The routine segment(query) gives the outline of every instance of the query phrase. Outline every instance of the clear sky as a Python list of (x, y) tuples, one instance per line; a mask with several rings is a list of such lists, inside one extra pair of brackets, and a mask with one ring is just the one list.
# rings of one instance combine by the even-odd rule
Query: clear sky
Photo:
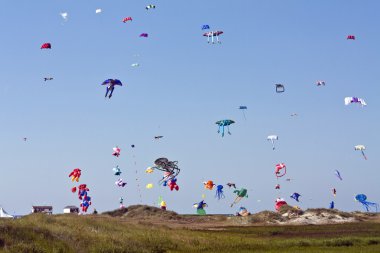
[[(158, 196), (162, 196), (170, 209), (182, 213), (196, 212), (192, 204), (200, 201), (206, 193), (207, 213), (234, 213), (238, 207), (229, 208), (234, 196), (225, 185), (226, 200), (216, 201), (213, 191), (204, 190), (202, 181), (213, 180), (217, 185), (232, 182), (249, 190), (249, 198), (239, 202), (252, 212), (274, 209), (274, 199), (282, 196), (292, 205), (298, 204), (288, 197), (294, 192), (301, 193), (301, 208), (326, 207), (334, 199), (337, 208), (344, 210), (362, 210), (360, 204), (353, 200), (357, 193), (366, 193), (369, 201), (380, 202), (379, 112), (380, 20), (378, 13), (380, 2), (375, 0), (362, 1), (342, 0), (299, 1), (293, 0), (184, 1), (66, 0), (1, 0), (0, 17), (1, 28), (0, 69), (1, 82), (0, 95), (1, 130), (0, 135), (0, 204), (10, 213), (22, 214), (30, 212), (31, 205), (54, 205), (54, 213), (61, 213), (63, 207), (70, 204), (79, 205), (79, 200), (70, 190), (74, 185), (67, 176), (76, 166), (82, 169), (81, 183), (88, 183), (94, 207), (101, 211), (118, 208), (118, 198), (123, 196), (127, 205), (139, 203), (156, 204)], [(181, 190), (175, 193), (157, 184), (163, 173), (144, 174), (158, 156), (178, 161), (181, 172), (177, 179)], [(105, 87), (100, 85), (107, 78), (119, 78), (125, 86), (116, 88), (112, 100), (104, 99)], [(200, 27), (206, 23), (214, 30), (222, 30), (221, 44), (209, 45)], [(218, 136), (216, 120), (231, 119), (237, 122), (230, 127), (232, 135)], [(112, 169), (117, 164), (123, 171), (122, 178), (129, 184), (124, 188), (116, 188)], [(286, 162), (288, 174), (277, 182), (274, 172), (275, 163)], [(364, 98), (369, 106), (362, 108), (356, 104), (344, 106), (346, 95)], [(274, 152), (265, 137), (276, 133), (279, 137)], [(366, 145), (367, 162), (353, 147), (359, 144)], [(112, 148), (117, 145), (122, 149), (120, 158), (112, 157)], [(285, 93), (275, 93), (275, 83), (285, 84)], [(46, 42), (52, 43), (52, 50), (41, 50), (40, 45)], [(238, 109), (240, 105), (247, 105), (246, 120)], [(344, 181), (339, 181), (333, 173), (336, 168), (341, 172)], [(156, 4), (156, 10), (144, 10), (147, 4)], [(326, 86), (316, 87), (316, 80), (325, 80)], [(145, 190), (146, 183), (154, 183), (154, 189)], [(122, 19), (130, 15), (133, 22), (123, 23)], [(356, 35), (356, 40), (345, 40), (348, 34)], [(60, 15), (61, 11), (69, 14), (66, 22)], [(281, 193), (273, 187), (278, 183), (282, 184)], [(149, 38), (139, 38), (140, 33), (149, 33)], [(53, 81), (42, 81), (47, 76), (55, 77)], [(164, 135), (163, 139), (156, 141), (154, 135)], [(337, 190), (336, 198), (330, 191), (334, 186)], [(103, 13), (95, 14), (96, 8), (101, 8)], [(139, 63), (140, 67), (131, 67), (131, 63)]]

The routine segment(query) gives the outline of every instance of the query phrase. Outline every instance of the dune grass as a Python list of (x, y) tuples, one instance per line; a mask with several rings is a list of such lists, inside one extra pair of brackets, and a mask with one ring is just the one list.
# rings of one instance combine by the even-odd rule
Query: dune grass
[(175, 252), (276, 252), (343, 252), (347, 253), (368, 252), (380, 252), (380, 223), (356, 223), (335, 225), (301, 226), (270, 226), (248, 227), (225, 227), (212, 230), (197, 230), (186, 228), (173, 228), (163, 225), (153, 225), (146, 221), (129, 222), (128, 218), (112, 217), (101, 215), (78, 216), (74, 215), (58, 215), (50, 216), (37, 214), (28, 216), (15, 220), (0, 220), (0, 252), (80, 252), (114, 252), (137, 253), (150, 252), (154, 253)]

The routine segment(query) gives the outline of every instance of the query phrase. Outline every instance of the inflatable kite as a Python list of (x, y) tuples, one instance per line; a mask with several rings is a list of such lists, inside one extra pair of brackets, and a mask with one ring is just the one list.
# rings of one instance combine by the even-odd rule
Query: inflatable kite
[(287, 202), (282, 198), (278, 198), (277, 200), (276, 198), (275, 205), (275, 210), (278, 211), (280, 210), (282, 206), (287, 205)]
[(153, 188), (153, 184), (150, 183), (146, 185), (146, 189), (152, 189)]
[(210, 29), (210, 26), (208, 25), (203, 25), (202, 28), (202, 30), (206, 30)]
[(244, 117), (244, 119), (246, 119), (245, 112), (246, 109), (247, 111), (247, 106), (239, 106), (238, 110), (239, 109), (240, 111), (241, 109)]
[(224, 129), (226, 126), (228, 130), (228, 134), (231, 135), (229, 128), (230, 125), (236, 122), (232, 121), (234, 120), (227, 119), (223, 119), (225, 120), (220, 120), (215, 123), (216, 124), (219, 126), (218, 131), (219, 134), (222, 129), (222, 137), (224, 137)]
[(342, 179), (340, 172), (337, 170), (335, 170), (335, 174), (341, 181)]
[(122, 174), (121, 170), (118, 165), (116, 167), (112, 169), (114, 173), (115, 176), (120, 176)]
[(219, 199), (217, 200), (224, 199), (225, 197), (223, 190), (223, 185), (217, 185), (216, 190), (215, 198)]
[(172, 178), (168, 181), (167, 185), (172, 192), (174, 189), (177, 191), (179, 190), (179, 186), (177, 184), (177, 178)]
[(283, 84), (275, 84), (276, 88), (276, 92), (279, 93), (281, 93), (285, 91), (285, 88)]
[(332, 188), (332, 192), (334, 197), (336, 197), (336, 189), (334, 188)]
[(149, 4), (151, 5), (147, 5), (145, 9), (147, 10), (151, 9), (155, 9), (157, 7), (155, 5)]
[(203, 209), (208, 206), (204, 201), (203, 199), (202, 201), (198, 203), (194, 203), (193, 205), (196, 209), (197, 207), (197, 214), (200, 215), (205, 215), (206, 213), (207, 212)]
[(368, 213), (371, 209), (371, 208), (375, 208), (376, 212), (375, 210), (376, 213), (378, 208), (378, 203), (376, 203), (365, 201), (367, 200), (367, 196), (364, 194), (358, 194), (357, 196), (356, 194), (355, 200), (361, 203)]
[(271, 142), (272, 144), (272, 149), (275, 150), (275, 146), (274, 141), (277, 140), (278, 140), (278, 136), (276, 135), (269, 135), (267, 138), (267, 140)]
[(213, 190), (213, 189), (215, 185), (212, 180), (208, 180), (210, 181), (204, 182), (204, 185), (205, 189), (212, 190)]
[(348, 35), (347, 38), (347, 40), (355, 40), (356, 39), (355, 35)]
[(172, 179), (177, 177), (180, 171), (179, 167), (177, 165), (178, 161), (170, 161), (166, 158), (159, 158), (154, 161), (155, 166), (149, 168), (154, 169), (156, 169), (168, 173), (164, 176), (164, 180)]
[(41, 49), (51, 49), (51, 44), (49, 43), (44, 43), (43, 45), (42, 43)]
[(330, 202), (329, 208), (332, 209), (334, 209), (335, 204), (333, 200), (332, 202)]
[(115, 182), (115, 186), (116, 185), (120, 187), (126, 187), (124, 186), (128, 183), (124, 182), (123, 183), (123, 179), (119, 179)]
[(160, 206), (161, 210), (166, 210), (167, 209), (167, 205), (165, 201), (162, 200), (160, 203)]
[(299, 198), (301, 195), (300, 194), (295, 192), (296, 193), (294, 193), (289, 197), (292, 198), (298, 202), (299, 202)]
[(120, 152), (122, 150), (117, 146), (113, 148), (114, 153), (113, 151), (112, 155), (118, 157), (120, 156)]
[(235, 193), (237, 196), (234, 201), (230, 206), (233, 207), (233, 205), (239, 203), (241, 199), (245, 197), (248, 198), (247, 189), (243, 188), (239, 189), (241, 190), (234, 190), (233, 193)]
[(207, 37), (207, 42), (210, 43), (210, 37), (211, 39), (211, 43), (214, 44), (215, 44), (214, 40), (214, 36), (216, 39), (216, 43), (222, 43), (219, 40), (219, 35), (223, 34), (223, 31), (209, 31), (211, 32), (207, 32), (202, 35), (206, 37)]
[(129, 21), (132, 21), (132, 17), (126, 17), (124, 18), (123, 18), (122, 22), (125, 23)]
[(87, 212), (88, 207), (92, 204), (91, 201), (91, 197), (87, 196), (84, 199), (83, 197), (82, 204), (81, 202), (80, 206), (82, 210), (82, 212)]
[(284, 163), (280, 163), (276, 165), (275, 172), (276, 177), (278, 178), (283, 176), (286, 175), (286, 165)]
[(236, 187), (235, 183), (228, 183), (226, 184), (229, 188), (234, 187), (232, 188), (236, 189)]
[(70, 178), (71, 176), (71, 179), (74, 183), (74, 181), (79, 182), (79, 179), (81, 175), (81, 170), (78, 168), (74, 169), (69, 175)]
[(78, 186), (78, 198), (81, 200), (87, 197), (87, 196), (89, 189), (86, 184), (82, 184)]
[(117, 85), (122, 86), (122, 84), (120, 80), (116, 79), (108, 79), (104, 81), (101, 85), (107, 85), (106, 90), (106, 92), (105, 96), (106, 98), (109, 92), (111, 93), (109, 95), (108, 98), (111, 98), (115, 87)]
[(241, 216), (243, 217), (251, 215), (251, 213), (247, 211), (248, 210), (244, 207), (240, 207), (236, 214), (236, 216)]
[(344, 101), (346, 106), (347, 105), (348, 105), (352, 103), (356, 103), (361, 104), (362, 108), (363, 107), (367, 105), (365, 101), (364, 100), (364, 99), (356, 97), (345, 97)]
[(365, 148), (366, 149), (364, 145), (357, 145), (353, 148), (356, 150), (362, 151), (361, 152), (365, 160), (367, 160), (367, 158), (364, 152)]

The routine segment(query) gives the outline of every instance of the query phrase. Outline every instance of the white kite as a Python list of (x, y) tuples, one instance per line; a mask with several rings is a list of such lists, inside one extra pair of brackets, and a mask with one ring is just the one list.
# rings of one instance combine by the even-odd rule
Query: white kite
[(273, 149), (274, 151), (275, 149), (274, 141), (277, 140), (278, 140), (278, 136), (276, 135), (269, 135), (267, 138), (268, 141), (271, 141)]

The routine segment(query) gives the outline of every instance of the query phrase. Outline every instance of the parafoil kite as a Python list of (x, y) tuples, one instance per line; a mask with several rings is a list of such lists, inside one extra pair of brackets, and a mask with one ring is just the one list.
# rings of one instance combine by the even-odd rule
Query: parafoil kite
[(70, 178), (71, 176), (71, 179), (74, 183), (74, 181), (79, 182), (79, 179), (81, 175), (81, 170), (79, 168), (75, 168), (69, 175)]
[(44, 79), (45, 83), (47, 81), (49, 81), (53, 80), (53, 77), (45, 77)]
[(215, 198), (219, 199), (217, 200), (224, 199), (225, 197), (223, 190), (223, 185), (217, 185), (216, 190)]
[(241, 109), (244, 117), (244, 119), (246, 119), (245, 112), (246, 109), (247, 111), (247, 106), (239, 106), (238, 110), (239, 109), (240, 111)]
[(355, 35), (348, 35), (347, 38), (347, 40), (355, 40), (356, 39)]
[(364, 145), (357, 145), (353, 148), (356, 150), (362, 151), (361, 152), (365, 160), (367, 160), (367, 158), (364, 152), (365, 148), (366, 149)]
[(224, 137), (224, 129), (226, 126), (228, 130), (228, 134), (231, 135), (229, 128), (230, 125), (236, 122), (232, 121), (234, 120), (227, 119), (223, 119), (225, 120), (220, 120), (214, 123), (217, 124), (219, 126), (218, 131), (219, 134), (222, 129), (222, 137)]
[(363, 100), (365, 99), (354, 97), (345, 97), (344, 101), (346, 106), (347, 105), (348, 105), (352, 103), (357, 103), (361, 104), (362, 108), (363, 107), (367, 105), (365, 101)]
[(335, 174), (341, 181), (342, 179), (340, 172), (337, 170), (335, 170)]
[(215, 185), (212, 180), (208, 180), (210, 181), (204, 182), (204, 185), (205, 189), (212, 190), (213, 190), (213, 189)]
[(115, 186), (116, 185), (120, 187), (126, 187), (124, 186), (128, 183), (124, 182), (123, 183), (123, 179), (119, 179), (115, 182)]
[(219, 40), (219, 35), (223, 34), (223, 31), (209, 31), (211, 32), (207, 32), (202, 35), (206, 37), (207, 37), (207, 42), (210, 43), (210, 37), (211, 39), (211, 43), (214, 44), (215, 44), (214, 40), (214, 36), (216, 39), (216, 43), (222, 43)]
[(101, 85), (107, 85), (105, 97), (107, 97), (107, 96), (110, 91), (110, 93), (108, 97), (109, 98), (111, 98), (115, 87), (116, 85), (121, 86), (122, 86), (122, 84), (120, 80), (116, 79), (108, 79), (104, 81)]
[(114, 156), (119, 157), (120, 155), (121, 149), (117, 146), (113, 148), (113, 151), (115, 151), (111, 154)]
[(157, 140), (163, 138), (163, 136), (155, 136), (153, 137)]
[(275, 84), (276, 88), (276, 92), (279, 93), (281, 93), (285, 91), (285, 88), (283, 84)]
[(317, 87), (318, 86), (325, 86), (325, 81), (320, 81), (322, 80), (316, 82)]
[(272, 149), (275, 150), (275, 146), (274, 141), (277, 140), (278, 140), (278, 136), (276, 135), (269, 135), (267, 138), (268, 141), (271, 141), (272, 145)]
[(356, 194), (355, 200), (361, 203), (368, 213), (371, 209), (371, 208), (375, 208), (376, 212), (377, 212), (378, 207), (378, 203), (368, 202), (367, 200), (367, 196), (364, 194), (358, 194), (357, 196)]
[(298, 193), (296, 192), (294, 193), (289, 197), (292, 198), (298, 202), (299, 202), (299, 197), (302, 196)]
[(334, 209), (335, 204), (333, 200), (332, 202), (330, 202), (329, 208), (332, 209)]
[(148, 34), (146, 33), (141, 33), (139, 37), (143, 37), (147, 38), (148, 36)]
[(234, 183), (230, 183), (230, 182), (226, 184), (230, 189), (232, 187), (236, 189), (236, 184)]
[(247, 189), (243, 188), (239, 189), (241, 190), (234, 190), (233, 193), (235, 193), (237, 196), (234, 201), (230, 206), (233, 207), (233, 205), (239, 203), (241, 199), (245, 197), (248, 198), (248, 194), (246, 193), (248, 193)]
[(125, 23), (129, 21), (132, 21), (132, 17), (126, 17), (124, 18), (123, 18), (122, 22)]
[(197, 207), (197, 214), (200, 215), (205, 215), (206, 213), (207, 212), (203, 209), (208, 206), (204, 201), (203, 199), (202, 201), (198, 203), (194, 203), (193, 205), (196, 209)]
[(206, 24), (207, 25), (203, 25), (202, 28), (202, 30), (206, 30), (210, 29), (210, 26)]
[[(280, 163), (276, 165), (275, 170), (275, 174), (277, 178), (280, 177), (284, 176), (286, 173), (286, 165), (284, 163)], [(282, 169), (282, 173), (281, 171)]]
[(115, 176), (118, 176), (122, 174), (122, 172), (118, 165), (116, 167), (112, 169), (114, 173)]
[(153, 9), (155, 9), (156, 6), (151, 4), (146, 6), (146, 10)]
[(51, 44), (49, 43), (45, 43), (41, 45), (41, 49), (51, 49)]

